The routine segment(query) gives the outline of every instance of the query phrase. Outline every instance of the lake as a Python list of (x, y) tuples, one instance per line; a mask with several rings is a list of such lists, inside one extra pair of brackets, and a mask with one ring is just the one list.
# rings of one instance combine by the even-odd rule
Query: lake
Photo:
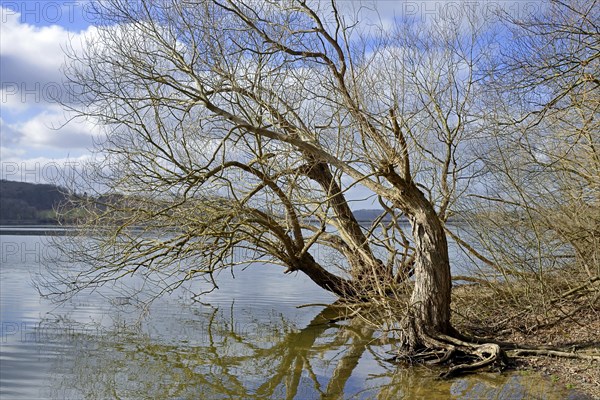
[(335, 297), (320, 289), (301, 274), (284, 275), (281, 268), (264, 265), (251, 267), (232, 276), (224, 272), (219, 277), (219, 289), (196, 301), (184, 290), (156, 299), (148, 308), (136, 298), (126, 294), (119, 286), (83, 293), (62, 304), (54, 304), (40, 297), (32, 281), (53, 254), (52, 242), (47, 237), (12, 231), (1, 235), (0, 300), (1, 308), (0, 399), (68, 398), (119, 399), (438, 399), (563, 399), (574, 395), (533, 374), (505, 373), (486, 373), (450, 380), (439, 380), (436, 371), (423, 368), (404, 368), (385, 361), (393, 347), (372, 327), (359, 319), (340, 320), (340, 308), (320, 306), (299, 307), (310, 303), (331, 304)]

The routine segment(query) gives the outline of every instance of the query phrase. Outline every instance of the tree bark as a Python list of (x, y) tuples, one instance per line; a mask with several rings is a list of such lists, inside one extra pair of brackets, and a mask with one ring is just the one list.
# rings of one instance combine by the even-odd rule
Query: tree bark
[(423, 194), (416, 186), (411, 184), (406, 192), (410, 209), (409, 217), (411, 222), (415, 248), (415, 283), (410, 302), (410, 311), (408, 315), (407, 334), (407, 341), (410, 348), (414, 349), (427, 345), (428, 338), (441, 334), (446, 335), (450, 333), (452, 329), (450, 324), (451, 278), (447, 241), (443, 226), (433, 207)]

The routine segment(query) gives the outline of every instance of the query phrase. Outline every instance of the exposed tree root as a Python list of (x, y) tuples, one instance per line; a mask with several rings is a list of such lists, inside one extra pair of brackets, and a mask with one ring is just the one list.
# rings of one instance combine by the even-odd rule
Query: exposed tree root
[(470, 363), (463, 363), (451, 366), (446, 373), (441, 374), (441, 377), (448, 378), (470, 371), (474, 371), (489, 366), (498, 365), (502, 368), (507, 366), (503, 350), (497, 345), (491, 343), (476, 346), (468, 355), (476, 357), (474, 361)]
[(528, 349), (518, 348), (510, 350), (510, 355), (515, 357), (524, 356), (540, 355), (545, 356), (553, 356), (557, 357), (570, 358), (591, 360), (600, 361), (600, 355), (596, 355), (580, 353), (564, 351), (555, 349)]
[(439, 335), (433, 336), (425, 335), (422, 339), (426, 344), (424, 348), (417, 352), (411, 352), (399, 355), (395, 357), (395, 361), (414, 363), (423, 363), (429, 365), (446, 365), (450, 367), (439, 375), (443, 378), (448, 378), (488, 367), (492, 367), (501, 370), (508, 366), (506, 355), (502, 347), (494, 343), (490, 343), (478, 344), (464, 341), (458, 338), (446, 335)]
[(502, 370), (509, 366), (508, 357), (541, 356), (560, 357), (600, 361), (600, 355), (581, 353), (554, 348), (529, 346), (521, 348), (512, 343), (500, 342), (478, 338), (467, 338), (457, 333), (453, 336), (439, 335), (422, 337), (424, 345), (419, 351), (409, 351), (395, 356), (392, 360), (398, 362), (404, 362), (412, 364), (443, 365), (449, 368), (440, 374), (441, 378), (449, 378), (482, 369), (487, 367)]
[(497, 345), (510, 355), (511, 357), (532, 356), (545, 356), (569, 358), (591, 360), (596, 361), (600, 361), (600, 354), (589, 354), (567, 350), (563, 348), (543, 345), (536, 346), (528, 345), (519, 345), (515, 343), (495, 340), (490, 338), (472, 337), (456, 334), (462, 339), (476, 344), (492, 343)]

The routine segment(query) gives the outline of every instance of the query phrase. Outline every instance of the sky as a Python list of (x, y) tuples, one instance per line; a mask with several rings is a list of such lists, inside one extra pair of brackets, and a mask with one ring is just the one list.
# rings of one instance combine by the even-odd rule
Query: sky
[(89, 156), (93, 143), (94, 127), (84, 123), (65, 124), (67, 116), (56, 99), (65, 95), (67, 91), (61, 68), (65, 60), (64, 50), (68, 43), (79, 43), (82, 36), (95, 28), (86, 3), (73, 1), (1, 1), (0, 60), (0, 142), (1, 178), (11, 180), (39, 183), (51, 182), (60, 170), (76, 165)]
[[(0, 157), (1, 163), (0, 178), (4, 179), (37, 183), (51, 182), (61, 170), (75, 168), (91, 156), (95, 136), (99, 131), (93, 124), (83, 121), (74, 121), (67, 123), (68, 115), (57, 101), (57, 97), (65, 98), (68, 88), (61, 69), (65, 61), (64, 49), (70, 44), (77, 50), (81, 48), (82, 38), (93, 33), (95, 20), (90, 8), (89, 0), (79, 1), (0, 1), (1, 24), (0, 37)], [(381, 18), (391, 22), (390, 16), (415, 18), (424, 22), (429, 18), (449, 13), (464, 13), (464, 5), (457, 1), (415, 1), (381, 0), (376, 2)], [(501, 8), (513, 14), (524, 14), (537, 9), (539, 2), (523, 0), (507, 2), (482, 1), (467, 1), (467, 7), (484, 7), (486, 12)], [(371, 2), (341, 1), (343, 7), (372, 6)]]

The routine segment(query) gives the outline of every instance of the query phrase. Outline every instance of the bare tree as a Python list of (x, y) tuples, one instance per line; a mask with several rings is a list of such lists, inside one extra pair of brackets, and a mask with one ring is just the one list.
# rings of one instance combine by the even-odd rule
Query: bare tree
[[(66, 74), (78, 89), (80, 102), (72, 111), (79, 117), (92, 119), (104, 127), (106, 135), (98, 147), (98, 161), (87, 175), (90, 185), (66, 215), (80, 220), (82, 236), (68, 253), (89, 268), (69, 268), (58, 280), (65, 285), (55, 293), (68, 293), (110, 282), (131, 274), (158, 281), (166, 292), (190, 282), (209, 281), (208, 291), (215, 287), (218, 271), (258, 262), (279, 265), (305, 274), (318, 285), (344, 298), (384, 298), (401, 291), (399, 287), (413, 288), (402, 324), (403, 340), (411, 352), (426, 347), (444, 350), (426, 354), (445, 362), (459, 349), (482, 357), (476, 366), (489, 364), (502, 353), (497, 345), (476, 346), (455, 339), (450, 320), (451, 277), (445, 226), (454, 204), (476, 174), (470, 145), (481, 129), (472, 109), (480, 83), (476, 73), (491, 37), (480, 33), (484, 26), (470, 17), (457, 28), (456, 21), (439, 21), (424, 25), (405, 23), (384, 30), (340, 12), (335, 2), (276, 1), (272, 2), (146, 0), (137, 2), (109, 0), (95, 4), (102, 24), (80, 53), (72, 53)], [(385, 212), (370, 226), (361, 226), (350, 205), (353, 191), (377, 201)], [(410, 222), (409, 233), (402, 222)]]

